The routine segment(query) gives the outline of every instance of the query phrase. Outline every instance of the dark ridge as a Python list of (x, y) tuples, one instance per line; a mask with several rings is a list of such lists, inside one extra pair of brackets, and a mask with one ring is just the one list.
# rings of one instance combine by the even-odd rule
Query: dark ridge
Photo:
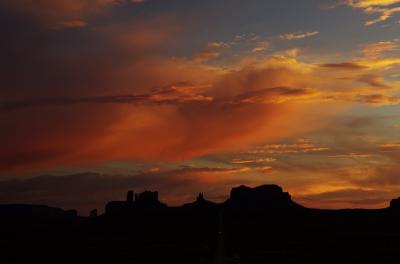
[[(108, 215), (131, 213), (135, 211), (178, 211), (179, 209), (186, 210), (220, 210), (240, 212), (286, 211), (289, 212), (295, 210), (312, 210), (315, 212), (369, 212), (387, 210), (389, 208), (377, 209), (346, 209), (330, 210), (306, 208), (292, 200), (289, 192), (284, 192), (280, 186), (271, 184), (272, 185), (264, 185), (253, 188), (242, 185), (238, 187), (232, 188), (229, 199), (222, 203), (215, 203), (204, 198), (204, 194), (200, 193), (194, 202), (185, 204), (180, 207), (171, 207), (159, 201), (158, 192), (147, 191), (140, 193), (136, 193), (133, 191), (128, 191), (126, 201), (111, 201), (106, 204), (105, 209), (105, 214)], [(0, 205), (0, 215), (3, 219), (8, 218), (71, 218), (77, 217), (77, 210), (64, 210), (57, 208), (41, 205), (13, 204)], [(390, 210), (400, 210), (400, 197), (390, 202)], [(97, 208), (90, 212), (91, 217), (97, 216)]]
[(14, 204), (0, 205), (0, 219), (13, 219), (17, 218), (22, 219), (38, 219), (36, 220), (45, 219), (51, 219), (55, 220), (64, 219), (73, 219), (78, 217), (76, 210), (65, 210), (57, 208), (41, 205)]
[(67, 211), (53, 207), (33, 205), (0, 205), (0, 229), (1, 263), (56, 263), (60, 264), (81, 263), (145, 263), (212, 264), (312, 263), (398, 263), (398, 250), (400, 246), (400, 198), (393, 199), (388, 208), (371, 210), (361, 209), (326, 210), (306, 208), (294, 202), (289, 194), (276, 185), (265, 185), (253, 188), (241, 186), (232, 189), (228, 200), (222, 203), (214, 203), (207, 200), (202, 192), (195, 201), (179, 207), (169, 207), (159, 201), (158, 193), (149, 191), (138, 193), (128, 190), (125, 201), (112, 201), (106, 204), (106, 212), (99, 216), (96, 208), (92, 210), (89, 217), (78, 217), (75, 210)]
[[(185, 204), (179, 207), (171, 207), (159, 201), (158, 192), (147, 191), (140, 193), (136, 193), (133, 191), (128, 191), (126, 201), (111, 201), (106, 204), (105, 209), (105, 215), (121, 215), (133, 213), (137, 211), (148, 212), (155, 212), (164, 211), (177, 212), (181, 210), (202, 211), (224, 210), (226, 212), (262, 212), (273, 211), (278, 212), (307, 211), (331, 213), (357, 213), (380, 212), (389, 210), (394, 211), (400, 211), (400, 198), (394, 199), (390, 202), (390, 208), (374, 209), (342, 209), (332, 210), (307, 208), (293, 201), (289, 193), (284, 191), (280, 186), (271, 184), (272, 185), (264, 185), (252, 188), (243, 185), (233, 188), (230, 193), (230, 197), (223, 203), (215, 203), (204, 198), (204, 194), (200, 193), (194, 202)], [(0, 206), (0, 218), (5, 219), (17, 218), (21, 219), (38, 218), (59, 219), (63, 218), (70, 219), (77, 218), (77, 210), (68, 210), (40, 205), (14, 204), (4, 204)], [(94, 217), (98, 215), (97, 209), (93, 209), (90, 213), (90, 217)]]

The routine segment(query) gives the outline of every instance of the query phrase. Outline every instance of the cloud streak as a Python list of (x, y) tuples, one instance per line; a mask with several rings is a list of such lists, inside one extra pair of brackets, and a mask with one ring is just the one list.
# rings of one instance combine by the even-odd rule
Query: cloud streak
[(317, 31), (313, 31), (311, 32), (300, 32), (290, 33), (282, 35), (280, 35), (280, 38), (284, 40), (295, 40), (307, 38), (315, 36), (319, 34), (319, 32)]
[(370, 26), (382, 22), (386, 21), (391, 18), (398, 13), (400, 13), (400, 5), (399, 7), (400, 1), (398, 0), (338, 0), (335, 4), (327, 6), (330, 8), (334, 8), (341, 5), (346, 5), (354, 8), (363, 10), (363, 12), (369, 15), (378, 15), (378, 17), (373, 19), (369, 19), (369, 20), (365, 22), (365, 26)]
[(7, 111), (23, 108), (49, 106), (83, 104), (126, 104), (167, 103), (171, 104), (178, 103), (186, 103), (195, 101), (202, 102), (200, 101), (208, 102), (213, 100), (213, 97), (197, 94), (192, 90), (199, 88), (186, 83), (179, 83), (170, 85), (159, 88), (148, 94), (134, 95), (99, 96), (75, 98), (71, 98), (65, 97), (44, 99), (32, 101), (26, 101), (6, 102), (0, 103), (0, 111)]

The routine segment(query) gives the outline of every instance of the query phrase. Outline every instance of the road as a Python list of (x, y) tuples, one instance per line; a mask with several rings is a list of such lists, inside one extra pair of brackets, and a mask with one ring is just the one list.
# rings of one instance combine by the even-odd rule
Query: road
[(223, 232), (223, 219), (222, 212), (219, 213), (219, 218), (217, 240), (215, 253), (213, 261), (213, 264), (226, 264), (226, 260), (224, 243)]

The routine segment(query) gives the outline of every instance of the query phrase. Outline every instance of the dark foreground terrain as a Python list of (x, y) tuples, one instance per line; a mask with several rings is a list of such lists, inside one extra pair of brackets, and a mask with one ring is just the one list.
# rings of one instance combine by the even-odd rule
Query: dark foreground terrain
[(222, 204), (216, 204), (206, 201), (201, 194), (196, 202), (179, 207), (168, 207), (158, 201), (157, 193), (148, 192), (138, 195), (133, 199), (133, 193), (128, 194), (127, 201), (111, 202), (107, 205), (105, 215), (84, 218), (76, 216), (75, 212), (40, 206), (16, 205), (0, 205), (0, 263), (194, 263), (361, 263), (400, 263), (400, 214), (395, 200), (390, 208), (375, 210), (327, 210), (307, 209), (293, 202), (288, 194), (283, 192), (278, 186), (270, 185), (252, 189), (242, 186), (232, 190), (230, 199)]

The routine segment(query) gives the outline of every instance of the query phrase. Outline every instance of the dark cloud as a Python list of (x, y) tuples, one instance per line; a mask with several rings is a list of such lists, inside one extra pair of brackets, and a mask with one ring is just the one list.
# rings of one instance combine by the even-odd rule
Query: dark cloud
[(2, 0), (0, 3), (0, 7), (14, 13), (32, 18), (37, 22), (50, 29), (60, 29), (82, 27), (89, 25), (85, 20), (89, 20), (96, 16), (103, 15), (106, 11), (123, 4), (134, 3), (141, 3), (146, 0), (56, 0), (58, 1), (50, 0), (45, 0), (37, 1), (34, 3), (30, 0), (20, 0), (16, 1), (10, 0)]
[(362, 103), (373, 104), (380, 105), (384, 105), (399, 104), (400, 101), (400, 97), (381, 94), (370, 94), (366, 95), (360, 95), (355, 98), (355, 101)]
[(366, 75), (361, 75), (357, 80), (361, 82), (365, 83), (373, 87), (384, 88), (389, 88), (389, 86), (385, 84), (383, 79), (381, 76), (374, 74), (364, 74)]
[(198, 101), (212, 101), (214, 98), (205, 95), (197, 94), (192, 90), (193, 86), (188, 83), (178, 83), (169, 85), (156, 89), (152, 92), (146, 94), (134, 95), (99, 96), (75, 98), (71, 97), (66, 97), (43, 99), (28, 101), (0, 102), (0, 110), (12, 110), (31, 107), (68, 105), (81, 104), (127, 104), (150, 103), (176, 103)]
[(236, 99), (238, 102), (245, 103), (281, 103), (290, 100), (300, 100), (315, 94), (314, 90), (302, 88), (280, 87), (274, 87), (272, 88), (266, 88), (248, 92), (237, 96)]
[[(209, 102), (215, 99), (210, 96), (200, 94), (196, 94), (192, 89), (197, 87), (185, 82), (169, 85), (156, 89), (151, 93), (136, 95), (97, 96), (76, 98), (70, 97), (66, 97), (43, 99), (28, 101), (0, 102), (0, 111), (14, 110), (23, 108), (47, 106), (56, 106), (80, 104), (128, 104), (151, 103), (170, 103), (172, 104), (194, 102)], [(286, 87), (274, 87), (253, 91), (236, 96), (231, 102), (231, 98), (219, 99), (219, 103), (228, 103), (228, 102), (241, 104), (242, 103), (281, 103), (290, 100), (301, 100), (303, 97), (315, 94), (311, 89), (301, 89)]]
[(337, 69), (340, 70), (340, 69), (347, 70), (359, 70), (366, 69), (369, 67), (354, 63), (349, 62), (345, 62), (343, 63), (335, 63), (323, 64), (319, 65), (320, 67), (325, 68)]

